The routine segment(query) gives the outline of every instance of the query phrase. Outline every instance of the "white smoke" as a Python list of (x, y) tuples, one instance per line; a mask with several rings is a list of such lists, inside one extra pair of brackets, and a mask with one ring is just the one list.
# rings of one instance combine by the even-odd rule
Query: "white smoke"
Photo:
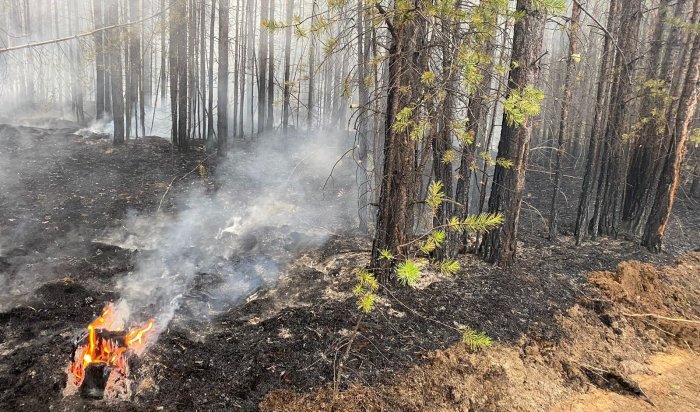
[[(156, 317), (158, 330), (165, 328), (179, 309), (194, 317), (205, 318), (245, 298), (260, 286), (272, 283), (277, 279), (285, 263), (306, 248), (318, 246), (334, 231), (354, 224), (354, 175), (350, 159), (343, 160), (336, 167), (333, 179), (323, 188), (327, 178), (337, 161), (352, 143), (352, 139), (318, 135), (311, 137), (262, 137), (249, 148), (233, 148), (230, 157), (217, 167), (214, 176), (208, 180), (201, 178), (189, 182), (188, 190), (175, 198), (174, 213), (162, 213), (155, 216), (131, 215), (120, 230), (110, 233), (100, 241), (139, 251), (134, 270), (117, 282), (117, 289), (133, 313)], [(211, 185), (219, 186), (213, 195), (208, 189)]]

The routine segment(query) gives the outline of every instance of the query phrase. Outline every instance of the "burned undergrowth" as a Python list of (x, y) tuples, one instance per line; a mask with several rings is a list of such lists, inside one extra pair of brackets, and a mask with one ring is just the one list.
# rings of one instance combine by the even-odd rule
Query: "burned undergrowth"
[[(21, 130), (51, 149), (37, 153), (8, 137), (8, 147), (28, 162), (26, 173), (20, 164), (12, 198), (3, 198), (0, 219), (3, 237), (0, 267), (3, 277), (3, 307), (0, 316), (0, 410), (75, 410), (88, 407), (109, 410), (175, 409), (180, 410), (259, 409), (262, 399), (269, 409), (315, 404), (320, 409), (335, 402), (327, 390), (356, 320), (353, 269), (367, 264), (371, 245), (367, 237), (335, 227), (349, 227), (347, 220), (317, 230), (324, 236), (290, 225), (259, 224), (244, 236), (221, 238), (235, 246), (237, 252), (196, 267), (175, 311), (155, 344), (140, 359), (130, 400), (90, 401), (77, 397), (63, 397), (72, 339), (100, 314), (105, 304), (124, 298), (120, 283), (138, 270), (138, 265), (158, 255), (156, 247), (142, 241), (139, 230), (158, 224), (153, 214), (160, 207), (171, 215), (190, 210), (180, 199), (193, 192), (205, 197), (226, 189), (214, 176), (225, 173), (200, 150), (186, 156), (171, 153), (167, 143), (153, 137), (116, 149), (102, 139), (34, 128)], [(639, 330), (654, 319), (621, 316), (621, 308), (632, 314), (650, 311), (669, 317), (679, 317), (679, 308), (625, 306), (590, 287), (587, 272), (613, 270), (619, 262), (632, 258), (653, 262), (673, 260), (672, 255), (653, 256), (626, 240), (602, 239), (576, 247), (569, 237), (554, 245), (540, 236), (537, 212), (524, 212), (523, 235), (529, 242), (520, 249), (518, 269), (504, 271), (469, 256), (461, 258), (462, 270), (454, 278), (428, 272), (418, 291), (393, 286), (377, 303), (377, 310), (363, 320), (342, 376), (340, 400), (370, 407), (425, 409), (415, 394), (394, 386), (397, 375), (415, 382), (447, 407), (462, 403), (473, 408), (505, 406), (516, 399), (524, 405), (541, 405), (542, 398), (517, 399), (527, 391), (545, 390), (539, 386), (516, 386), (535, 369), (550, 382), (566, 383), (546, 399), (576, 392), (591, 382), (582, 365), (626, 376), (613, 354), (606, 364), (591, 351), (566, 364), (558, 353), (569, 353), (565, 346), (589, 348), (595, 343), (613, 351), (621, 339), (636, 363), (649, 352), (668, 348), (666, 336), (653, 340)], [(475, 355), (458, 343), (461, 336), (429, 319), (452, 325), (464, 325), (483, 331), (496, 342), (496, 347)], [(248, 268), (249, 279), (241, 277), (243, 288), (231, 288), (231, 268)], [(676, 218), (687, 232), (694, 223), (683, 211), (694, 206), (684, 204)], [(262, 266), (276, 273), (268, 282), (260, 282), (254, 270)], [(340, 183), (322, 196), (341, 197), (349, 190)], [(177, 250), (197, 261), (202, 251), (187, 247)], [(474, 391), (493, 387), (493, 396), (474, 396)], [(243, 197), (257, 190), (235, 189), (229, 193)], [(547, 182), (534, 179), (527, 183), (533, 191)], [(676, 251), (688, 251), (692, 243), (675, 243)], [(674, 334), (672, 324), (653, 324)], [(416, 403), (394, 404), (396, 397)], [(289, 164), (303, 167), (303, 157)], [(46, 166), (29, 173), (38, 163)], [(206, 175), (198, 170), (205, 163)]]

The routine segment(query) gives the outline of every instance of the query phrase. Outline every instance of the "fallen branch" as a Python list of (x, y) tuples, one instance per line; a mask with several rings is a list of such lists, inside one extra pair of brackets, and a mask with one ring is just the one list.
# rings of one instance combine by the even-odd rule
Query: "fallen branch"
[(165, 198), (170, 191), (173, 187), (175, 182), (184, 179), (196, 171), (200, 169), (209, 158), (213, 156), (213, 153), (202, 160), (198, 162), (197, 166), (185, 174), (181, 176), (175, 176), (171, 181), (160, 200), (156, 213), (160, 212), (163, 203)]
[(648, 317), (656, 319), (670, 321), (675, 322), (688, 323), (693, 324), (700, 325), (700, 321), (688, 319), (678, 318), (674, 318), (666, 317), (661, 315), (648, 313), (649, 314), (638, 314), (622, 313), (622, 315), (629, 317), (633, 317), (637, 318), (644, 317)]

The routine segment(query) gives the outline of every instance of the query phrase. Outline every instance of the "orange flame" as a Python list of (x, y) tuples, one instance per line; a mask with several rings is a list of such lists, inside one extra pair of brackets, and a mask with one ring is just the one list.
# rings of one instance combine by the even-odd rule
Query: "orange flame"
[(76, 387), (82, 384), (85, 374), (85, 369), (92, 363), (104, 363), (113, 367), (126, 369), (127, 364), (124, 355), (127, 350), (140, 351), (145, 345), (148, 332), (152, 330), (154, 325), (154, 320), (150, 320), (144, 325), (131, 328), (124, 334), (123, 342), (113, 339), (98, 336), (97, 330), (103, 330), (119, 332), (124, 329), (116, 325), (119, 319), (112, 313), (112, 307), (108, 305), (104, 309), (102, 315), (88, 325), (87, 345), (83, 345), (76, 351), (76, 355), (71, 364), (70, 370), (75, 378)]

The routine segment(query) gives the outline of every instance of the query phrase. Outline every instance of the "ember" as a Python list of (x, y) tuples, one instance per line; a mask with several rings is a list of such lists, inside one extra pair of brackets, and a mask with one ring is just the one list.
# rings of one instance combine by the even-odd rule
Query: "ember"
[(76, 340), (69, 370), (69, 384), (79, 390), (82, 397), (100, 399), (104, 397), (109, 382), (115, 381), (125, 381), (129, 371), (129, 357), (133, 354), (140, 355), (145, 347), (148, 335), (153, 329), (154, 321), (150, 320), (146, 324), (124, 330), (124, 321), (113, 305), (107, 305), (103, 311), (102, 315), (89, 324), (86, 332), (83, 336)]

